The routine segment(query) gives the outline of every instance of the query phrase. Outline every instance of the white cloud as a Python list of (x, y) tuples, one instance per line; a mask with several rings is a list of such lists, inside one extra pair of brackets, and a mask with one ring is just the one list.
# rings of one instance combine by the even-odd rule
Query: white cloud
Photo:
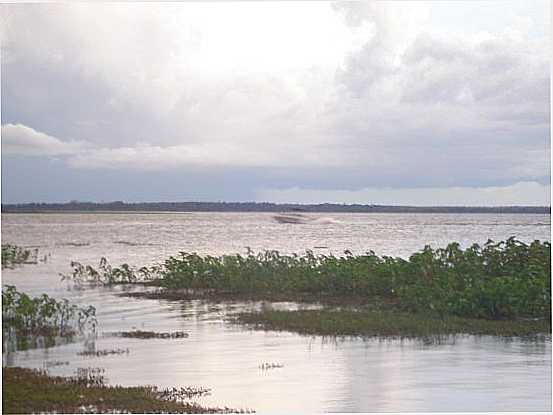
[(461, 187), (439, 188), (367, 188), (354, 191), (338, 190), (316, 190), (295, 188), (285, 189), (265, 189), (258, 192), (256, 200), (283, 203), (318, 203), (325, 202), (332, 203), (397, 205), (452, 206), (503, 206), (518, 205), (549, 206), (551, 202), (551, 187), (534, 182), (520, 182), (509, 186), (497, 187)]
[(84, 142), (73, 141), (67, 142), (62, 141), (56, 138), (35, 130), (32, 128), (19, 124), (6, 124), (1, 127), (2, 154), (12, 154), (34, 156), (57, 156), (75, 154), (87, 148), (88, 144)]

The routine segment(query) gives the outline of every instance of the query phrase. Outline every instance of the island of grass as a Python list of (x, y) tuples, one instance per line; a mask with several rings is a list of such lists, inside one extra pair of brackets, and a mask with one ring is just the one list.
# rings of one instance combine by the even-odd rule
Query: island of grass
[(2, 405), (3, 413), (15, 414), (26, 413), (122, 413), (234, 413), (238, 411), (227, 408), (206, 408), (192, 402), (183, 402), (178, 400), (172, 395), (151, 387), (131, 387), (107, 386), (100, 382), (93, 384), (88, 383), (76, 378), (54, 377), (40, 371), (30, 369), (14, 367), (15, 368), (3, 368), (3, 398)]
[(302, 255), (283, 255), (273, 250), (255, 254), (250, 251), (245, 255), (204, 256), (183, 252), (166, 260), (160, 265), (135, 271), (127, 265), (112, 269), (103, 260), (100, 273), (75, 262), (72, 279), (108, 283), (139, 283), (158, 287), (158, 291), (127, 294), (136, 297), (163, 298), (175, 300), (200, 298), (210, 301), (245, 300), (292, 301), (323, 304), (326, 308), (323, 312), (305, 311), (269, 312), (242, 314), (237, 320), (259, 328), (297, 331), (312, 334), (332, 334), (398, 336), (463, 333), (505, 335), (527, 335), (551, 332), (551, 247), (549, 242), (535, 241), (529, 244), (511, 238), (497, 243), (490, 240), (482, 246), (475, 244), (463, 250), (457, 242), (436, 250), (428, 246), (406, 259), (376, 255), (372, 250), (363, 255), (354, 255), (346, 250), (343, 256), (315, 255), (309, 251)]
[(455, 316), (441, 316), (429, 314), (389, 311), (329, 309), (321, 310), (306, 310), (284, 311), (267, 310), (253, 313), (240, 313), (236, 320), (255, 329), (267, 330), (288, 331), (309, 335), (408, 338), (416, 338), (431, 339), (437, 337), (461, 334), (484, 335), (491, 335), (505, 337), (533, 337), (551, 332), (550, 320), (494, 320), (466, 318)]

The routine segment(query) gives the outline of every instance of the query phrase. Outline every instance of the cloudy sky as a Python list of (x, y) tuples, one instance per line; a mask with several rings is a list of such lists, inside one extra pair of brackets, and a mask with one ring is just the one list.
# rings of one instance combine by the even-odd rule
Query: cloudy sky
[(219, 201), (330, 202), (429, 205), (550, 205), (550, 5), (547, 0), (519, 1), (244, 2), (236, 3), (0, 4), (1, 74), (2, 203), (38, 201)]

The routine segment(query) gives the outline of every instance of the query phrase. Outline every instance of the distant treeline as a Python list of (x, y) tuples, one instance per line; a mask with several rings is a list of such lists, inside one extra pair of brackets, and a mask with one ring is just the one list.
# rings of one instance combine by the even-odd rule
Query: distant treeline
[(2, 212), (7, 213), (60, 212), (106, 212), (110, 211), (125, 212), (286, 212), (353, 213), (511, 213), (527, 213), (550, 214), (551, 207), (521, 206), (487, 207), (439, 206), (434, 207), (414, 206), (399, 206), (348, 204), (287, 204), (244, 202), (159, 202), (129, 203), (117, 201), (106, 203), (82, 202), (52, 203), (2, 204)]

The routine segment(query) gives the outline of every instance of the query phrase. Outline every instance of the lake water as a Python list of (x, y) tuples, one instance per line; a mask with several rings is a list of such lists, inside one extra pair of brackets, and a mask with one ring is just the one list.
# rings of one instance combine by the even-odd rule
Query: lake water
[[(60, 281), (59, 273), (68, 272), (71, 259), (96, 266), (103, 255), (115, 266), (125, 262), (137, 266), (152, 264), (182, 250), (206, 254), (245, 253), (247, 246), (254, 250), (276, 249), (285, 252), (340, 253), (347, 249), (357, 254), (372, 250), (381, 255), (408, 256), (428, 244), (438, 247), (457, 240), (462, 246), (515, 236), (523, 241), (550, 240), (550, 215), (402, 214), (312, 214), (313, 221), (300, 225), (277, 223), (269, 213), (149, 213), (143, 214), (2, 214), (2, 242), (38, 248), (41, 254), (49, 254), (48, 262), (2, 271), (2, 282), (34, 295), (43, 293), (96, 307), (99, 326), (98, 337), (60, 346), (3, 354), (3, 363), (11, 366), (42, 367), (48, 362), (61, 361), (68, 364), (49, 368), (52, 374), (72, 374), (78, 367), (103, 367), (110, 383), (125, 385), (152, 384), (163, 386), (201, 386), (213, 389), (210, 396), (198, 399), (201, 404), (281, 413), (296, 410), (304, 412), (459, 411), (551, 411), (551, 336), (536, 341), (466, 336), (449, 338), (441, 344), (426, 344), (420, 341), (341, 339), (247, 330), (228, 321), (229, 316), (244, 309), (260, 307), (288, 308), (302, 306), (297, 304), (241, 303), (210, 304), (198, 301), (179, 302), (160, 300), (134, 299), (119, 296), (122, 287), (75, 290)], [(134, 329), (187, 332), (190, 337), (182, 339), (124, 339), (111, 336), (111, 332)], [(83, 350), (130, 349), (126, 354), (92, 358), (77, 355)], [(279, 363), (282, 367), (265, 370), (259, 367), (264, 363)]]

